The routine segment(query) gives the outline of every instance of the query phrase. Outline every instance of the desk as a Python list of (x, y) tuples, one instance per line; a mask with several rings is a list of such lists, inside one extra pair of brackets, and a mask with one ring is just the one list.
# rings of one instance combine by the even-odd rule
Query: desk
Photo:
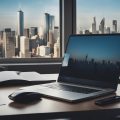
[[(52, 120), (55, 118), (74, 118), (75, 120), (75, 117), (79, 119), (78, 120), (82, 119), (82, 120), (86, 119), (93, 120), (115, 120), (112, 118), (114, 118), (119, 115), (120, 115), (120, 103), (112, 104), (114, 105), (109, 105), (105, 107), (101, 107), (94, 104), (95, 99), (83, 102), (71, 104), (71, 103), (64, 102), (57, 100), (42, 98), (42, 100), (36, 103), (28, 104), (29, 105), (23, 104), (15, 103), (10, 100), (9, 101), (8, 95), (20, 87), (20, 86), (18, 87), (8, 87), (0, 88), (0, 104), (7, 104), (5, 105), (0, 106), (0, 120), (33, 120), (48, 119), (48, 118)], [(119, 94), (120, 96), (120, 84), (118, 87), (117, 94)]]

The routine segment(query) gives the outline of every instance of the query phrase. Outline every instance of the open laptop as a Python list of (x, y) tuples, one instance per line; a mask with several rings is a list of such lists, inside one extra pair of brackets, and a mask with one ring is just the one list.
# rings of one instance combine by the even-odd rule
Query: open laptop
[(42, 85), (34, 86), (35, 87), (37, 92), (41, 93), (43, 96), (62, 100), (70, 102), (75, 102), (85, 100), (96, 97), (109, 94), (115, 92), (117, 88), (120, 72), (120, 34), (111, 34), (107, 35), (71, 35), (69, 38), (66, 50), (62, 64), (57, 82)]

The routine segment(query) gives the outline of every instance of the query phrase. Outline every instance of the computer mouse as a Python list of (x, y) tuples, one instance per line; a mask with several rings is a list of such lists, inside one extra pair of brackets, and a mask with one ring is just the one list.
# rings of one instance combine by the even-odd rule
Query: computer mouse
[(41, 100), (41, 94), (33, 91), (30, 91), (20, 90), (18, 91), (17, 91), (9, 95), (8, 98), (14, 101), (14, 102), (23, 103), (28, 103), (36, 101)]

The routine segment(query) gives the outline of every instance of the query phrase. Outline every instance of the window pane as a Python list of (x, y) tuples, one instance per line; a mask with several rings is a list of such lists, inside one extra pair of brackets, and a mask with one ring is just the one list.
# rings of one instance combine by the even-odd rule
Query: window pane
[(60, 42), (59, 38), (60, 34), (59, 29), (59, 0), (1, 0), (0, 5), (0, 58), (59, 58), (60, 56)]
[(120, 18), (120, 14), (119, 16), (120, 9), (119, 4), (120, 6), (120, 0), (77, 0), (77, 33), (80, 34), (105, 34), (118, 33), (120, 30), (120, 22), (119, 24)]

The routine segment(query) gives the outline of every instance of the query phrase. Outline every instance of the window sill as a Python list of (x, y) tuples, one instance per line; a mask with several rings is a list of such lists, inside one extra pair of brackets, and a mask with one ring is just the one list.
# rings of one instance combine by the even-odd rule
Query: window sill
[(26, 63), (57, 63), (62, 62), (62, 58), (40, 58), (42, 59), (38, 58), (19, 58), (21, 59), (17, 58), (7, 58), (3, 59), (0, 59), (0, 64), (16, 64), (23, 63), (21, 64)]
[(44, 59), (44, 57), (41, 61), (41, 59), (31, 59), (33, 60), (29, 59), (4, 59), (2, 60), (1, 58), (0, 62), (0, 66), (7, 68), (6, 69), (6, 70), (15, 71), (24, 71), (22, 72), (29, 71), (34, 71), (44, 74), (59, 73), (59, 70), (61, 66), (62, 61), (61, 57), (60, 59)]

